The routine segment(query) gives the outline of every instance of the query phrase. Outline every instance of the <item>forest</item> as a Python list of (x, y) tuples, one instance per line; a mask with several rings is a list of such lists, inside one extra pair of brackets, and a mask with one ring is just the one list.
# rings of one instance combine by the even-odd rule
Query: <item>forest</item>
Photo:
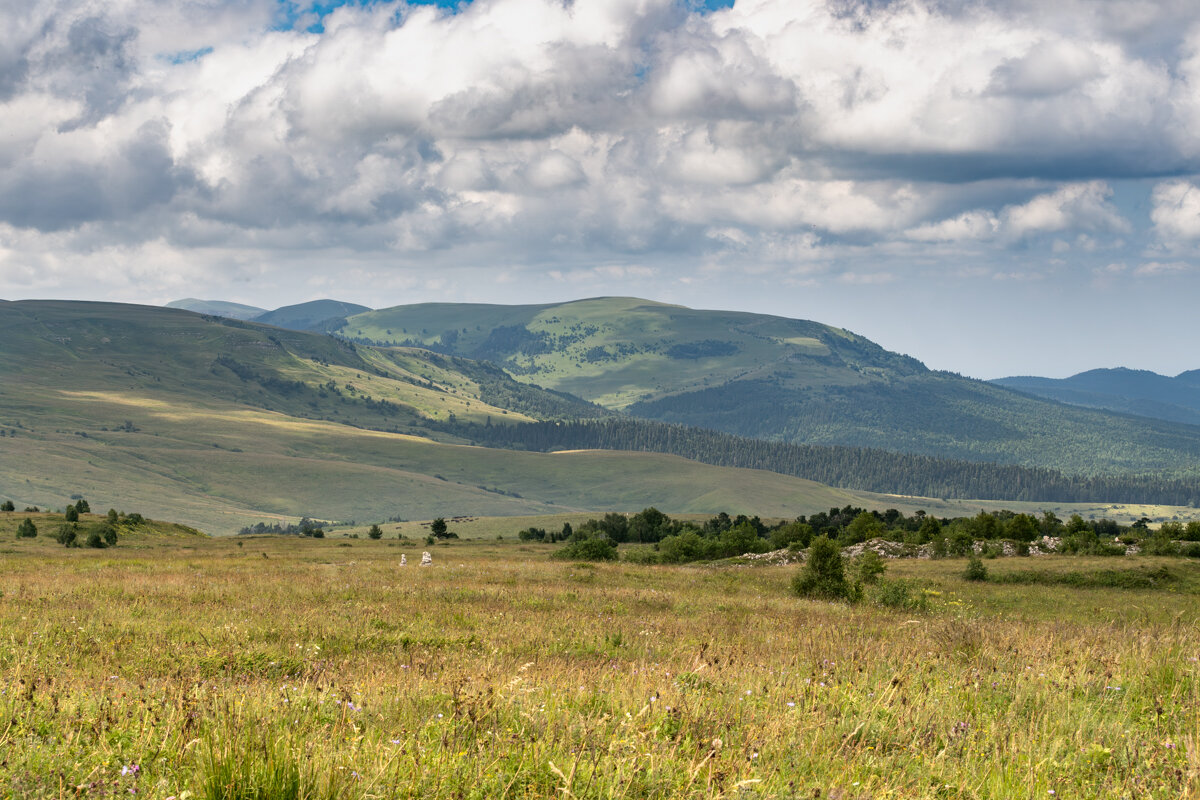
[(864, 447), (794, 444), (768, 441), (675, 424), (628, 418), (609, 418), (591, 421), (548, 421), (510, 425), (455, 423), (440, 427), (479, 445), (546, 452), (558, 449), (601, 449), (667, 453), (718, 466), (764, 469), (848, 489), (939, 498), (984, 498), (1013, 501), (1048, 502), (1114, 502), (1195, 506), (1200, 500), (1200, 483), (1184, 478), (1151, 474), (1072, 476), (1055, 469), (941, 458)]

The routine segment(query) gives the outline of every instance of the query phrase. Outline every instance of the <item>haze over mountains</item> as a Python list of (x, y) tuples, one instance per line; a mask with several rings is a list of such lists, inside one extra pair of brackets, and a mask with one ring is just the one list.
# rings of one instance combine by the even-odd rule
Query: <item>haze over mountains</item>
[(1200, 423), (1200, 370), (1192, 370), (1170, 377), (1144, 370), (1116, 368), (1091, 370), (1063, 379), (1023, 376), (998, 379), (994, 383), (1034, 395), (1077, 405), (1196, 425)]

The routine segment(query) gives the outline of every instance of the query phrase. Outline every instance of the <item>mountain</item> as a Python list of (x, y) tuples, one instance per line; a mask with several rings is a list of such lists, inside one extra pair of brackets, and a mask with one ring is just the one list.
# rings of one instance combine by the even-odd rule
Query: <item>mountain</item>
[(252, 319), (267, 312), (266, 310), (258, 307), (225, 301), (203, 300), (192, 298), (187, 298), (166, 303), (166, 307), (187, 310), (198, 313), (244, 320)]
[(543, 419), (603, 416), (606, 412), (579, 399), (516, 382), (496, 366), (410, 348), (374, 349), (331, 337), (158, 307), (59, 301), (0, 302), (0, 398), (0, 496), (18, 504), (60, 507), (73, 492), (85, 495), (96, 508), (114, 508), (182, 521), (208, 532), (227, 533), (251, 523), (309, 516), (329, 520), (421, 519), (458, 514), (512, 515), (580, 510), (637, 510), (653, 504), (669, 512), (728, 512), (788, 516), (848, 504), (916, 509), (916, 501), (876, 498), (770, 472), (713, 466), (659, 453), (597, 452), (516, 452), (467, 445), (436, 427), (451, 421), (488, 426)]
[(1147, 472), (1194, 475), (1200, 472), (1200, 427), (1125, 416), (1066, 405), (951, 373), (930, 371), (919, 360), (892, 352), (849, 331), (815, 322), (743, 312), (697, 310), (632, 298), (597, 298), (558, 304), (514, 306), (467, 304), (419, 304), (354, 314), (332, 332), (354, 342), (418, 346), (498, 364), (518, 380), (560, 390), (635, 416), (792, 443), (849, 445), (960, 459), (1049, 467), (1080, 474)]
[(323, 323), (352, 315), (370, 311), (368, 307), (345, 302), (327, 299), (323, 299), (277, 308), (254, 317), (254, 321), (261, 323), (289, 329), (320, 331)]
[(1116, 368), (1091, 370), (1063, 379), (1020, 376), (997, 379), (993, 383), (1033, 395), (1070, 404), (1195, 425), (1200, 424), (1200, 370), (1185, 372), (1173, 378), (1149, 371)]

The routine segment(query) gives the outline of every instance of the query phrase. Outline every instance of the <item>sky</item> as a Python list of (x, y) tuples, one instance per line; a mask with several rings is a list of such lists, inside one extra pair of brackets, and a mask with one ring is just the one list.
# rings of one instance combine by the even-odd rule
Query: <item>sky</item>
[(184, 297), (231, 300), (268, 308), (327, 297), (378, 307), (429, 301), (530, 303), (624, 294), (696, 307), (756, 311), (837, 324), (940, 369), (986, 378), (1027, 373), (1060, 377), (1095, 367), (1129, 366), (1171, 374), (1200, 367), (1200, 13), (1193, 0), (486, 0), (429, 3), (248, 0), (7, 0), (0, 9), (0, 299), (67, 298), (160, 304)]

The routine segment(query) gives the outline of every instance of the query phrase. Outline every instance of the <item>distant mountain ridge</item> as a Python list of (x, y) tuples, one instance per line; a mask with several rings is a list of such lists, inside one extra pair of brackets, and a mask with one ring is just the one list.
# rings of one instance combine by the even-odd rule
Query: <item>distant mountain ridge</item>
[(268, 312), (265, 309), (243, 304), (226, 301), (203, 300), (194, 298), (186, 298), (167, 303), (165, 307), (187, 310), (199, 313), (236, 319), (249, 320)]
[(1200, 427), (1065, 405), (992, 383), (927, 369), (918, 359), (892, 352), (856, 334), (817, 322), (744, 312), (698, 310), (636, 298), (609, 297), (550, 304), (511, 306), (443, 303), (400, 306), (352, 315), (333, 334), (364, 344), (414, 346), (496, 363), (518, 380), (569, 393), (611, 409), (645, 418), (795, 444), (827, 444), (874, 448), (947, 458), (1053, 468), (1076, 474), (1151, 472), (1200, 474)]
[(167, 303), (165, 307), (187, 310), (202, 314), (262, 323), (292, 330), (322, 332), (329, 327), (341, 327), (346, 316), (371, 311), (369, 307), (348, 302), (329, 299), (322, 299), (280, 307), (272, 310), (226, 301), (199, 300), (192, 297)]
[(1200, 370), (1187, 371), (1171, 377), (1145, 370), (1122, 368), (1089, 370), (1064, 379), (1055, 379), (1031, 376), (1016, 376), (997, 379), (993, 383), (1033, 395), (1069, 404), (1200, 426)]

